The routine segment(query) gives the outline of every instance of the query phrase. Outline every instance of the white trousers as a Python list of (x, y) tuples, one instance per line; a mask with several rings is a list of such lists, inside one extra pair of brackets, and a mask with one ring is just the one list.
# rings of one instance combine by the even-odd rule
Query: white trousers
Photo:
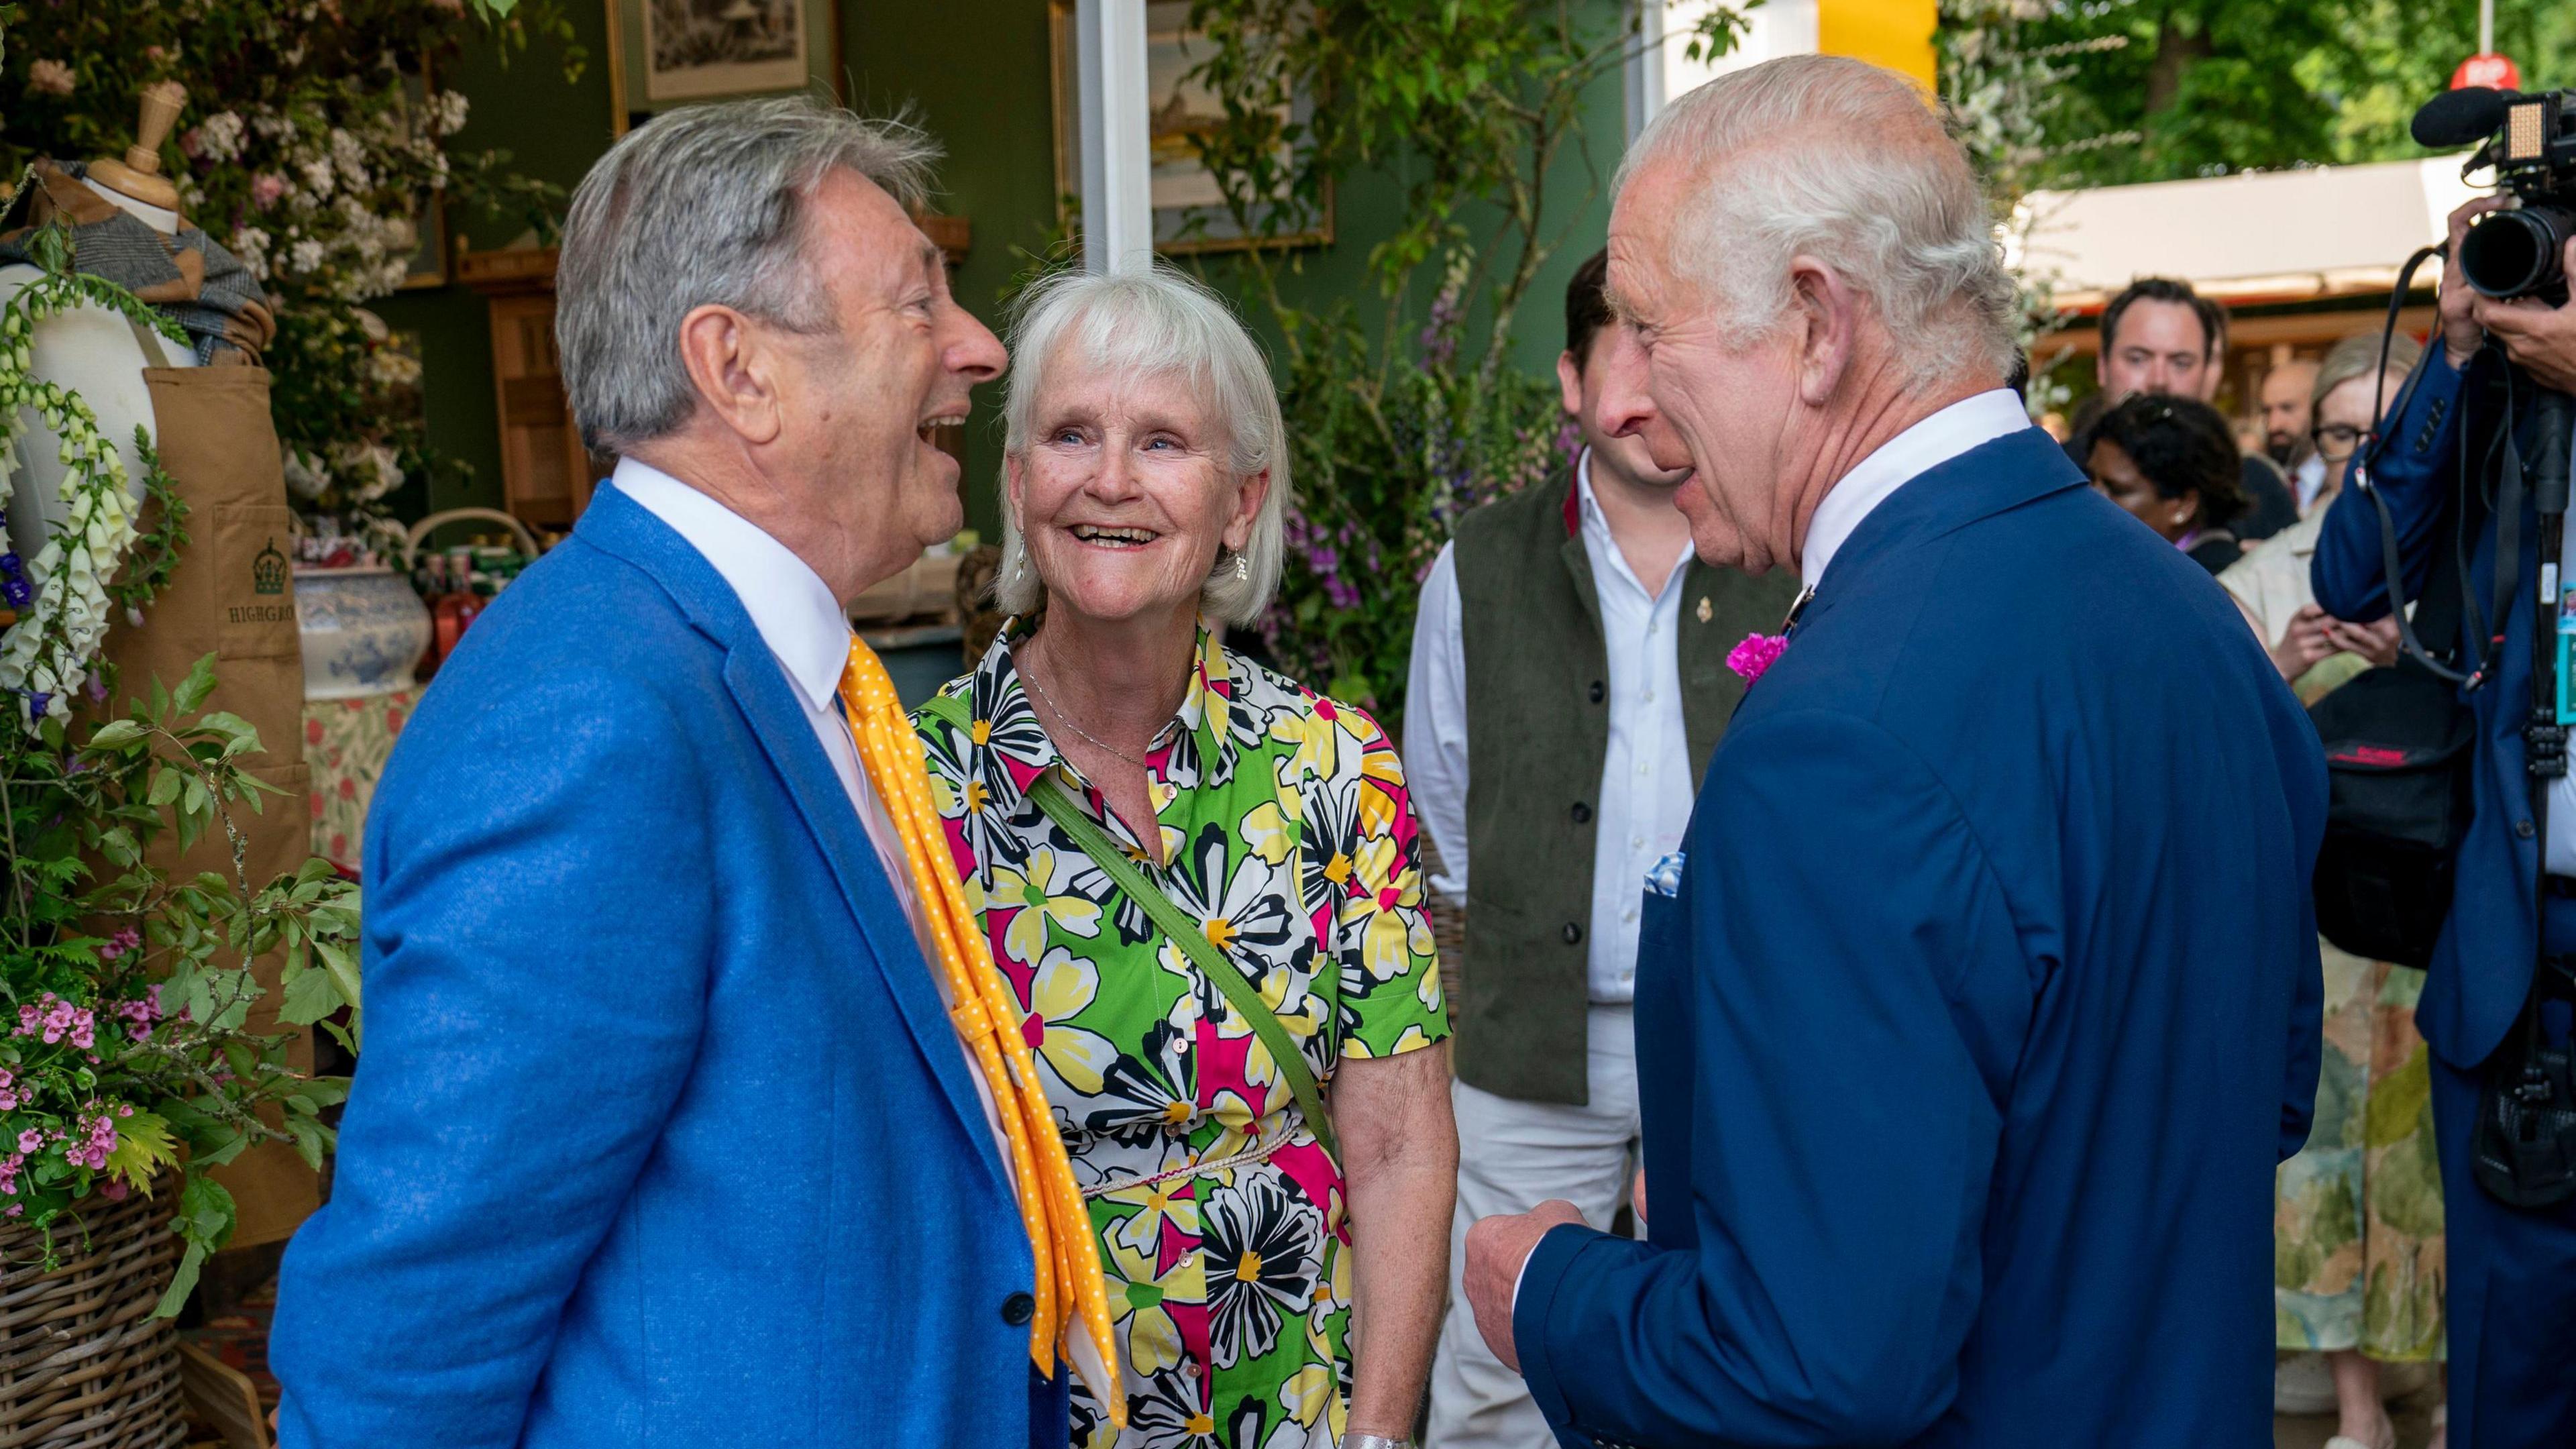
[(1588, 1106), (1510, 1100), (1457, 1081), (1452, 1086), (1461, 1161), (1451, 1245), (1449, 1305), (1432, 1372), (1426, 1449), (1551, 1449), (1555, 1442), (1520, 1376), (1497, 1360), (1481, 1338), (1461, 1287), (1466, 1229), (1480, 1217), (1527, 1211), (1551, 1197), (1573, 1202), (1593, 1227), (1607, 1230), (1625, 1197), (1634, 1168), (1639, 1119), (1632, 1006), (1595, 1004), (1588, 1011)]

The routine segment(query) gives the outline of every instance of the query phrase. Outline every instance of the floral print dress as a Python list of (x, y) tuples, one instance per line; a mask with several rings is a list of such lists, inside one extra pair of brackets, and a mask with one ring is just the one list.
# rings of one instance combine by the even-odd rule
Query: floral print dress
[(1352, 1289), (1343, 1176), (1306, 1127), (1286, 1078), (1221, 991), (1028, 799), (1027, 789), (1048, 770), (1229, 957), (1249, 968), (1321, 1082), (1344, 1057), (1382, 1057), (1433, 1045), (1449, 1032), (1422, 895), (1417, 826), (1394, 748), (1374, 721), (1228, 652), (1202, 628), (1185, 700), (1145, 757), (1166, 861), (1162, 868), (1054, 747), (1024, 691), (1010, 650), (1029, 630), (1013, 620), (973, 672), (942, 690), (969, 705), (965, 728), (917, 711), (934, 794), (967, 892), (1026, 1017), (1024, 1026), (1097, 1232), (1128, 1398), (1123, 1436), (1077, 1379), (1073, 1389), (1074, 1446), (1329, 1449), (1343, 1431), (1352, 1374), (1346, 1344)]
[(2413, 1022), (2425, 972), (2353, 956), (2320, 939), (2324, 992), (2321, 1075), (2310, 1136), (2303, 1150), (2278, 1168), (2276, 1199), (2276, 1347), (2285, 1350), (2357, 1350), (2384, 1362), (2443, 1361), (2446, 1234), (2431, 1114), (2428, 1048)]

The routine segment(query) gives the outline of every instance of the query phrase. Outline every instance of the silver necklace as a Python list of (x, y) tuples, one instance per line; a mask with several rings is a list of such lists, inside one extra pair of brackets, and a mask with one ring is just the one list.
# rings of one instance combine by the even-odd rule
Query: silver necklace
[(1044, 688), (1026, 662), (1019, 660), (1015, 648), (1012, 656), (1020, 678), (1028, 684), (1038, 700), (1044, 704), (1051, 715), (1087, 742), (1142, 770), (1150, 770), (1144, 761), (1098, 738), (1082, 728)]

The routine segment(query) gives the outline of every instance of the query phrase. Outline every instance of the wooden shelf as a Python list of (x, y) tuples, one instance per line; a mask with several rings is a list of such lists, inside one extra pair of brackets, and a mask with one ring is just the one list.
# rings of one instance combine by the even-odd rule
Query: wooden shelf
[(554, 340), (556, 252), (555, 248), (469, 252), (457, 259), (457, 280), (486, 296), (489, 311), (496, 408), (502, 443), (502, 476), (506, 509), (534, 529), (568, 530), (587, 504), (600, 467), (584, 450), (564, 392)]

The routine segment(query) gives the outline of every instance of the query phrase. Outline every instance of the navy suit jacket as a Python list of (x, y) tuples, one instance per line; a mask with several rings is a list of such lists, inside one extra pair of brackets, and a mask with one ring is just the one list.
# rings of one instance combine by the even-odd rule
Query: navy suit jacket
[[(2535, 512), (2526, 505), (2520, 524), (2519, 599), (2511, 610), (2495, 678), (2466, 697), (2476, 724), (2472, 822), (2457, 861), (2453, 907), (2427, 971), (2416, 1020), (2432, 1051), (2456, 1068), (2470, 1071), (2490, 1055), (2520, 1012), (2535, 968), (2540, 844), (2532, 816), (2521, 731), (2529, 704), (2531, 604), (2538, 559)], [(2395, 522), (2409, 599), (2421, 599), (2437, 545), (2453, 537), (2465, 379), (2436, 344), (2420, 367), (2420, 380), (2404, 411), (2383, 429), (2389, 444), (2371, 460), (2371, 476)], [(2312, 563), (2312, 583), (2319, 605), (2336, 617), (2366, 623), (2389, 614), (2381, 522), (2368, 496), (2348, 487), (2330, 504)], [(2469, 573), (2482, 613), (2492, 608), (2496, 542), (2492, 513), (2474, 539)], [(2470, 643), (2471, 623), (2462, 619), (2462, 639)]]
[(367, 1035), (342, 1133), (333, 1198), (289, 1246), (271, 1344), (287, 1449), (869, 1443), (1019, 1447), (1032, 1442), (1028, 1331), (1003, 1306), (1032, 1287), (1031, 1254), (959, 1044), (869, 839), (783, 673), (729, 587), (690, 544), (606, 484), (569, 541), (531, 569), (479, 620), (404, 732), (371, 807), (365, 846)]
[(2090, 490), (2047, 435), (2031, 429), (1990, 443), (1914, 478), (1868, 515), (1831, 563), (1783, 656), (1751, 689), (1712, 760), (1690, 827), (1677, 895), (1649, 894), (1635, 1013), (1651, 1238), (1638, 1243), (1571, 1226), (1550, 1231), (1525, 1266), (1513, 1323), (1525, 1377), (1563, 1443), (1660, 1446), (2107, 1445), (2250, 1449), (2271, 1444), (2274, 1165), (2303, 1142), (2318, 1080), (2320, 970), (2307, 881), (2322, 829), (2325, 787), (2316, 733), (2229, 601), (2199, 566)]

